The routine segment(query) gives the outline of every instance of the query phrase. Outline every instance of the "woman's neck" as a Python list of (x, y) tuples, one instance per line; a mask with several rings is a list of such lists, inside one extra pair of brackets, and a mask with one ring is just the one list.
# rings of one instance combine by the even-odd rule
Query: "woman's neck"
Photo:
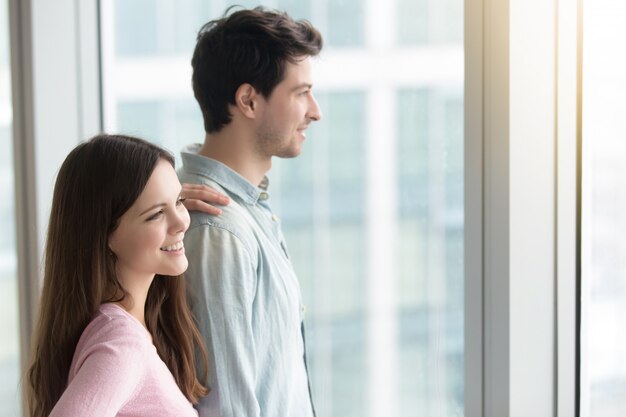
[(126, 295), (117, 304), (138, 320), (143, 326), (147, 328), (145, 320), (145, 308), (148, 292), (154, 278), (154, 274), (151, 277), (143, 279), (136, 278), (131, 280), (127, 280), (119, 279), (122, 285), (126, 291)]

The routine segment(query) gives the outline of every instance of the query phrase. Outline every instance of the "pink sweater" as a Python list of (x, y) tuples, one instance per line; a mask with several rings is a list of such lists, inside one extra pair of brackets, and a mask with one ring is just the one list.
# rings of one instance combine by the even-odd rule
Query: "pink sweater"
[(69, 374), (68, 386), (52, 411), (50, 417), (105, 417), (110, 416), (127, 417), (197, 417), (197, 413), (178, 387), (170, 371), (158, 355), (150, 334), (136, 319), (116, 304), (103, 304), (95, 317), (84, 330), (75, 351)]

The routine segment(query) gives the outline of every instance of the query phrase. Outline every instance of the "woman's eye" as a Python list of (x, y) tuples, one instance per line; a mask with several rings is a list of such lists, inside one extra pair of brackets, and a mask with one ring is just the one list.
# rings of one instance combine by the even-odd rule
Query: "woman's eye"
[(179, 206), (187, 199), (183, 198), (179, 198), (176, 203), (177, 206)]
[(147, 219), (148, 221), (155, 220), (160, 217), (163, 213), (163, 210), (160, 210), (160, 211), (154, 214)]

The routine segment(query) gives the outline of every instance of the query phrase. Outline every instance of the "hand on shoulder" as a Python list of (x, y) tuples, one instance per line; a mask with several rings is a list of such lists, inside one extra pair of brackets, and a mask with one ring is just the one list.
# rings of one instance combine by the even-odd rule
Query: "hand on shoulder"
[(183, 205), (190, 211), (198, 211), (213, 215), (220, 215), (222, 211), (220, 208), (216, 207), (216, 205), (227, 205), (230, 201), (229, 197), (204, 184), (194, 184), (182, 183), (182, 196), (184, 199)]

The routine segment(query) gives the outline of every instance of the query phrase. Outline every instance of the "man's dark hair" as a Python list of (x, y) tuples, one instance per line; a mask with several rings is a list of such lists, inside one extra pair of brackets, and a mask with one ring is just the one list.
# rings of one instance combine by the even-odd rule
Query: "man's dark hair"
[(304, 57), (319, 55), (323, 45), (321, 33), (305, 20), (294, 21), (287, 13), (266, 9), (260, 6), (253, 9), (239, 10), (229, 15), (232, 8), (228, 9), (222, 18), (208, 22), (200, 29), (191, 63), (193, 68), (192, 83), (194, 94), (203, 114), (205, 131), (210, 133), (219, 131), (233, 119), (227, 106), (235, 104), (235, 92), (243, 83), (250, 83), (264, 98), (269, 98), (274, 88), (284, 79), (286, 63), (296, 63)]

